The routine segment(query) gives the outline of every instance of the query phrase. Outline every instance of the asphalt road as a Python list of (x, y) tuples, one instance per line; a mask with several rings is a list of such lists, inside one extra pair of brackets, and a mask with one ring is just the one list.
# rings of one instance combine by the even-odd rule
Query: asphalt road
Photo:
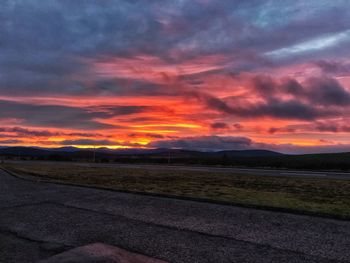
[[(204, 166), (182, 165), (173, 165), (151, 164), (130, 164), (108, 163), (75, 163), (72, 164), (85, 166), (108, 167), (119, 167), (143, 169), (153, 169), (172, 170), (197, 171), (224, 172), (229, 172), (233, 173), (251, 175), (284, 177), (305, 178), (329, 179), (350, 180), (350, 172), (328, 171), (317, 171), (299, 170), (277, 169), (249, 168), (224, 167), (212, 166)], [(44, 163), (57, 164), (57, 162), (43, 161), (35, 161), (34, 164), (40, 163)], [(23, 161), (6, 161), (8, 162), (17, 163), (21, 164)], [(71, 162), (66, 163), (71, 165)], [(27, 163), (32, 161), (25, 161)]]
[(350, 262), (350, 222), (252, 209), (165, 198), (153, 197), (87, 188), (34, 182), (18, 179), (0, 170), (0, 262), (35, 262), (71, 248), (99, 242), (116, 246), (135, 252), (171, 262), (198, 262), (202, 263), (209, 262), (221, 263), (230, 262), (298, 262)]
[(314, 178), (335, 179), (346, 180), (350, 180), (350, 172), (322, 171), (289, 170), (285, 169), (283, 170), (273, 169), (251, 168), (220, 167), (212, 166), (192, 166), (172, 165), (168, 165), (136, 164), (98, 164), (80, 163), (80, 165), (114, 167), (138, 168), (147, 169), (167, 169), (172, 170), (174, 169), (188, 171), (199, 171), (222, 172), (228, 172), (240, 174), (267, 176), (289, 177)]

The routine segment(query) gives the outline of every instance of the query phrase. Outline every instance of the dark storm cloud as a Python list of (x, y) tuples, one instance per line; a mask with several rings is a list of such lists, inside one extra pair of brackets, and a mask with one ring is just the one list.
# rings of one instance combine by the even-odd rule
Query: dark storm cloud
[(17, 136), (30, 137), (34, 136), (35, 137), (42, 137), (63, 136), (70, 136), (89, 137), (96, 137), (103, 136), (102, 134), (94, 133), (73, 132), (69, 133), (65, 132), (56, 132), (44, 130), (35, 130), (19, 127), (0, 127), (0, 133), (14, 133), (16, 134), (12, 136)]
[(3, 145), (12, 144), (18, 144), (23, 143), (23, 141), (15, 139), (11, 140), (11, 139), (7, 140), (0, 140), (0, 145), (3, 144)]
[(0, 118), (7, 118), (9, 117), (17, 119), (23, 124), (31, 126), (63, 128), (82, 129), (95, 130), (102, 129), (117, 128), (121, 126), (105, 124), (94, 119), (107, 119), (115, 116), (132, 114), (132, 113), (145, 111), (143, 106), (113, 106), (97, 107), (83, 108), (63, 106), (53, 105), (34, 105), (0, 100)]
[(347, 120), (340, 121), (331, 120), (327, 121), (317, 121), (312, 123), (302, 124), (293, 125), (289, 125), (282, 127), (271, 127), (266, 131), (271, 134), (280, 133), (286, 133), (290, 134), (297, 133), (314, 132), (327, 133), (346, 133), (350, 132), (350, 126), (345, 124)]
[(306, 93), (308, 97), (312, 102), (325, 105), (329, 105), (350, 106), (350, 92), (340, 85), (340, 83), (334, 79), (330, 78), (310, 78), (307, 82), (308, 89)]
[[(195, 98), (203, 103), (210, 109), (242, 117), (258, 117), (267, 116), (284, 119), (315, 120), (322, 117), (336, 117), (345, 115), (345, 108), (350, 106), (350, 92), (341, 85), (336, 79), (329, 77), (311, 77), (307, 79), (302, 83), (292, 78), (275, 79), (266, 75), (256, 75), (250, 81), (254, 93), (258, 94), (260, 101), (253, 103), (236, 97), (224, 99), (218, 98), (211, 94), (200, 92), (188, 92), (187, 96)], [(288, 98), (283, 97), (288, 96)]]
[(313, 129), (322, 132), (331, 132), (335, 133), (340, 132), (350, 132), (350, 125), (346, 125), (335, 123), (334, 122), (330, 123), (319, 122), (314, 125)]
[(112, 125), (104, 124), (93, 120), (96, 118), (101, 118), (106, 117), (106, 114), (102, 112), (89, 112), (88, 109), (71, 107), (52, 105), (33, 105), (7, 101), (0, 101), (0, 118), (6, 118), (10, 116), (19, 120), (23, 124), (31, 126), (38, 126), (62, 128), (85, 129), (93, 130), (96, 129), (114, 128)]
[(272, 144), (256, 142), (246, 137), (222, 136), (199, 136), (197, 137), (188, 137), (180, 139), (155, 141), (148, 145), (152, 147), (167, 148), (189, 149), (193, 150), (208, 151), (233, 150), (247, 150), (262, 149), (271, 150), (283, 153), (292, 154), (323, 153), (344, 152), (349, 150), (350, 144), (340, 144), (336, 145), (332, 144), (328, 144), (317, 146), (301, 146), (290, 144)]
[(68, 145), (87, 146), (95, 146), (93, 145), (100, 146), (122, 146), (134, 147), (138, 147), (143, 146), (137, 143), (133, 143), (125, 142), (121, 143), (116, 141), (107, 140), (103, 140), (85, 139), (79, 139), (75, 140), (66, 140), (59, 142), (58, 143), (58, 144), (67, 146)]
[(92, 94), (102, 94), (124, 96), (163, 96), (161, 95), (170, 96), (179, 95), (179, 91), (175, 89), (168, 89), (164, 87), (164, 85), (154, 83), (144, 80), (132, 80), (117, 78), (98, 80), (91, 85), (89, 83), (89, 92)]
[[(77, 75), (83, 75), (94, 78), (85, 59), (103, 60), (112, 56), (129, 57), (140, 54), (154, 55), (170, 62), (208, 54), (224, 54), (232, 57), (234, 62), (238, 53), (243, 55), (226, 70), (237, 70), (248, 69), (265, 63), (263, 59), (265, 52), (276, 50), (326, 34), (338, 33), (348, 29), (350, 18), (346, 13), (350, 2), (341, 0), (331, 1), (295, 1), (289, 5), (284, 1), (243, 1), (239, 0), (205, 1), (193, 0), (183, 1), (173, 0), (144, 2), (140, 0), (130, 1), (126, 0), (86, 1), (81, 0), (69, 1), (4, 0), (0, 12), (0, 71), (0, 89), (2, 93), (13, 94), (53, 93), (78, 94), (85, 94), (90, 91), (84, 88), (85, 84)], [(171, 55), (176, 50), (176, 56)]]
[(156, 109), (159, 109), (159, 107), (147, 106), (122, 106), (108, 105), (105, 105), (101, 106), (93, 106), (89, 108), (91, 111), (96, 113), (100, 113), (105, 116), (100, 116), (105, 118), (108, 117), (118, 116), (127, 115), (131, 115), (136, 113), (140, 113), (152, 111)]
[(284, 95), (288, 95), (291, 96), (301, 104), (301, 101), (308, 102), (309, 105), (334, 106), (342, 106), (340, 107), (350, 106), (350, 92), (341, 85), (336, 79), (329, 77), (311, 77), (302, 83), (300, 83), (294, 79), (288, 78), (280, 80), (275, 80), (268, 76), (255, 76), (252, 80), (253, 88), (265, 99), (272, 102), (277, 100)]
[(89, 145), (110, 146), (119, 144), (113, 141), (107, 140), (99, 140), (83, 139), (79, 139), (77, 140), (65, 140), (59, 143), (62, 145)]
[(50, 136), (54, 136), (58, 134), (56, 133), (52, 133), (48, 131), (42, 130), (41, 131), (31, 130), (19, 127), (13, 127), (11, 128), (0, 128), (0, 133), (16, 133), (16, 136), (36, 136), (41, 137), (41, 136), (45, 137)]
[(343, 62), (339, 61), (323, 60), (318, 61), (314, 62), (324, 73), (329, 74), (346, 74), (350, 73), (350, 63)]
[(229, 127), (226, 123), (220, 122), (216, 122), (211, 124), (211, 128), (216, 129), (228, 129)]
[(149, 144), (150, 147), (165, 148), (176, 148), (198, 150), (218, 150), (229, 149), (234, 150), (234, 149), (238, 150), (249, 149), (252, 147), (252, 141), (248, 138), (243, 137), (225, 136), (201, 136), (197, 137), (191, 137), (183, 138), (179, 139), (169, 140), (156, 141)]
[(132, 138), (136, 138), (140, 136), (156, 139), (161, 139), (168, 138), (168, 136), (160, 135), (162, 134), (148, 133), (131, 133), (127, 135), (128, 137)]
[(194, 96), (198, 100), (205, 104), (207, 108), (228, 114), (244, 118), (272, 117), (283, 119), (314, 120), (321, 117), (338, 116), (342, 114), (339, 111), (317, 107), (300, 101), (295, 99), (282, 100), (277, 98), (270, 98), (265, 101), (252, 104), (247, 102), (240, 106), (234, 103), (230, 103), (224, 100), (208, 94), (200, 93), (189, 93), (189, 96)]
[(264, 75), (257, 75), (252, 78), (251, 82), (253, 87), (258, 94), (263, 97), (269, 98), (273, 97), (277, 95), (286, 94), (290, 94), (294, 96), (299, 96), (305, 94), (304, 88), (299, 82), (294, 79), (290, 78), (286, 78), (280, 81), (274, 79), (270, 76)]
[[(334, 127), (314, 124), (322, 118), (344, 117), (350, 110), (350, 93), (344, 82), (335, 78), (350, 73), (350, 68), (347, 59), (350, 42), (350, 2), (346, 0), (284, 0), (252, 1), (234, 0), (90, 0), (3, 0), (0, 9), (0, 97), (0, 118), (15, 119), (21, 127), (35, 127), (36, 131), (24, 128), (8, 128), (3, 133), (43, 137), (56, 135), (44, 131), (44, 127), (79, 129), (84, 131), (71, 136), (91, 137), (85, 130), (98, 130), (124, 127), (103, 122), (113, 123), (117, 116), (125, 116), (119, 121), (125, 123), (158, 121), (152, 112), (172, 110), (176, 118), (186, 121), (184, 105), (168, 104), (175, 109), (161, 109), (154, 107), (105, 105), (103, 98), (120, 100), (125, 98), (125, 104), (132, 105), (144, 96), (152, 96), (166, 104), (165, 96), (177, 96), (176, 101), (192, 99), (203, 104), (210, 111), (220, 112), (226, 119), (207, 120), (206, 124), (215, 129), (226, 128), (225, 123), (243, 122), (248, 118), (270, 117), (276, 119), (289, 119), (306, 121), (317, 131), (325, 130), (334, 131), (345, 130), (345, 125)], [(6, 101), (20, 96), (22, 100), (26, 96), (44, 101), (47, 96), (50, 100), (68, 98), (72, 101), (86, 98), (97, 103), (89, 107), (39, 105)], [(318, 67), (324, 76), (310, 76), (299, 68), (302, 63)], [(197, 146), (214, 141), (213, 147), (224, 146), (227, 139), (199, 137)], [(232, 138), (228, 145), (235, 147), (249, 147), (249, 139)], [(301, 78), (276, 78), (283, 72), (290, 76), (297, 72)], [(173, 138), (177, 145), (191, 145), (189, 141)], [(234, 129), (242, 131), (242, 124), (235, 124)], [(191, 122), (201, 121), (195, 119), (198, 113), (194, 112)], [(250, 76), (240, 83), (240, 76)], [(127, 101), (127, 96), (132, 97), (133, 102)]]
[(254, 117), (263, 116), (268, 116), (280, 118), (285, 119), (290, 119), (311, 120), (316, 119), (316, 118), (332, 114), (336, 115), (337, 114), (326, 110), (321, 110), (308, 105), (296, 100), (288, 100), (284, 101), (280, 100), (271, 100), (267, 103), (254, 106), (248, 109), (241, 109), (240, 113), (246, 116), (256, 116)]
[(146, 46), (149, 41), (157, 30), (158, 24), (154, 19), (150, 19), (150, 8), (143, 8), (140, 3), (128, 1), (107, 1), (106, 5), (98, 1), (25, 1), (9, 0), (3, 2), (0, 12), (0, 36), (1, 48), (0, 65), (1, 71), (7, 73), (0, 76), (0, 88), (3, 92), (12, 93), (16, 92), (27, 93), (47, 92), (52, 93), (84, 93), (83, 83), (75, 80), (74, 76), (81, 74), (89, 74), (89, 70), (82, 59), (85, 58), (115, 54), (128, 54), (128, 46), (132, 50), (141, 48), (136, 46)]

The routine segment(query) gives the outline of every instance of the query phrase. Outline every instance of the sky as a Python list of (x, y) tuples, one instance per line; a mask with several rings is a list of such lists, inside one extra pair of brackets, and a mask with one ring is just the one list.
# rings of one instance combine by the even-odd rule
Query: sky
[(344, 152), (350, 150), (350, 0), (249, 0), (37, 0), (3, 0), (0, 9), (0, 145), (6, 146), (77, 147), (144, 148), (168, 147), (208, 151), (225, 150), (266, 149), (289, 153)]

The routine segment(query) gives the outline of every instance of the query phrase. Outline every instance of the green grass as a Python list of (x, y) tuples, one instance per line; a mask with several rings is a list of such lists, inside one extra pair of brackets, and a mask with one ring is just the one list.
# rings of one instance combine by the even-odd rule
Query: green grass
[(285, 209), (300, 212), (332, 216), (345, 219), (350, 219), (350, 180), (306, 179), (278, 177), (243, 175), (231, 173), (222, 173), (177, 170), (175, 166), (173, 169), (137, 168), (99, 167), (82, 166), (77, 164), (47, 163), (11, 163), (1, 165), (6, 169), (22, 174), (31, 175), (44, 180), (52, 180), (80, 185), (101, 187), (111, 189), (194, 198), (252, 206), (258, 206)]

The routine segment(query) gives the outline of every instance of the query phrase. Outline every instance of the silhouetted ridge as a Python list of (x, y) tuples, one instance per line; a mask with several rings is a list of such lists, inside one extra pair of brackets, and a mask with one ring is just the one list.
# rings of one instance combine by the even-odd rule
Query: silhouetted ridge
[(83, 149), (72, 147), (65, 147), (52, 149), (48, 148), (26, 147), (0, 147), (0, 157), (7, 159), (47, 160), (54, 161), (75, 161), (90, 162), (94, 160), (98, 162), (135, 163), (183, 164), (204, 165), (218, 165), (231, 166), (254, 167), (286, 168), (295, 169), (318, 169), (341, 170), (350, 170), (350, 153), (307, 154), (301, 155), (287, 155), (272, 151), (256, 149), (254, 150), (230, 150), (211, 152), (177, 149), (110, 149), (106, 148), (90, 149)]

